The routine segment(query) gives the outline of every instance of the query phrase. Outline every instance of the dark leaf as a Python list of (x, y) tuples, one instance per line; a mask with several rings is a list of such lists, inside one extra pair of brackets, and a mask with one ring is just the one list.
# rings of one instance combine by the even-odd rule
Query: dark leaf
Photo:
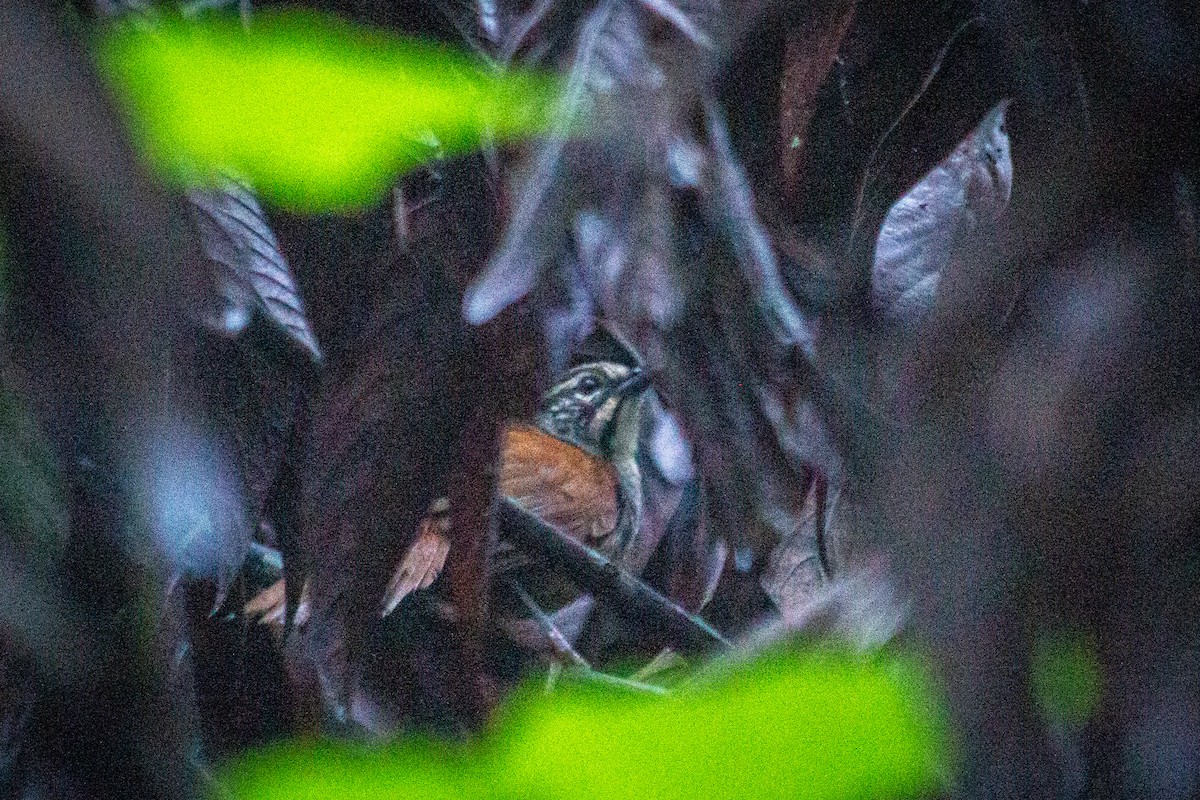
[(813, 333), (784, 286), (773, 246), (755, 212), (753, 194), (745, 171), (734, 154), (725, 120), (714, 104), (706, 108), (710, 142), (713, 148), (718, 202), (714, 204), (722, 212), (718, 217), (733, 250), (733, 254), (747, 281), (753, 297), (776, 339), (776, 347), (796, 346), (808, 355), (812, 353)]
[(36, 561), (48, 564), (59, 554), (66, 538), (68, 522), (66, 506), (55, 457), (38, 424), (4, 379), (0, 377), (0, 534), (7, 538), (7, 545)]
[[(162, 565), (151, 545), (151, 463), (166, 404), (163, 390), (177, 322), (200, 300), (199, 277), (204, 270), (199, 248), (173, 204), (140, 170), (121, 126), (78, 43), (63, 39), (61, 18), (42, 3), (10, 0), (0, 4), (0, 151), (0, 199), (12, 233), (12, 252), (21, 254), (23, 285), (6, 310), (22, 309), (21, 331), (15, 335), (6, 312), (4, 344), (24, 339), (20, 362), (37, 388), (27, 398), (56, 449), (66, 482), (70, 538), (51, 592), (25, 584), (34, 609), (40, 604), (61, 627), (42, 627), (33, 655), (40, 665), (38, 704), (38, 759), (57, 796), (187, 798), (200, 796), (184, 695), (171, 686), (168, 638), (164, 631)], [(77, 460), (82, 454), (113, 477), (114, 491), (106, 496), (89, 484)], [(23, 303), (40, 287), (71, 311), (65, 315)], [(65, 651), (82, 670), (53, 670), (54, 657)], [(41, 796), (36, 776), (18, 796)]]
[(0, 373), (0, 564), (0, 582), (6, 587), (0, 602), (0, 700), (9, 700), (12, 704), (0, 704), (0, 766), (4, 763), (5, 751), (21, 746), (16, 736), (24, 724), (20, 716), (25, 700), (24, 680), (19, 679), (27, 653), (36, 653), (44, 668), (74, 672), (84, 668), (62, 639), (71, 625), (56, 616), (53, 583), (56, 567), (68, 539), (68, 509), (57, 461), (42, 430), (14, 390), (11, 372)]
[[(464, 315), (473, 325), (485, 322), (533, 289), (546, 266), (552, 262), (565, 244), (569, 227), (566, 223), (592, 187), (594, 179), (575, 182), (569, 158), (580, 149), (568, 143), (568, 137), (582, 113), (594, 112), (598, 100), (620, 98), (622, 92), (646, 90), (660, 83), (662, 74), (651, 58), (639, 10), (623, 0), (603, 0), (582, 22), (565, 90), (557, 114), (555, 127), (528, 161), (503, 241), (484, 272), (464, 297)], [(644, 131), (615, 134), (637, 140)], [(614, 135), (601, 123), (599, 137)]]
[(780, 78), (780, 139), (779, 148), (782, 191), (789, 198), (811, 189), (805, 184), (806, 148), (810, 124), (817, 107), (819, 91), (838, 57), (839, 49), (854, 17), (856, 3), (852, 0), (837, 0), (817, 5), (820, 11), (788, 31), (784, 45), (782, 74)]
[[(280, 228), (302, 262), (302, 272), (315, 280), (314, 317), (326, 325), (327, 339), (338, 343), (311, 401), (311, 427), (302, 437), (296, 457), (297, 558), (284, 549), (289, 591), (299, 596), (299, 577), (307, 572), (311, 614), (302, 638), (321, 674), (329, 700), (344, 713), (368, 649), (369, 633), (378, 626), (380, 607), (388, 582), (432, 499), (446, 495), (463, 400), (455, 394), (453, 375), (468, 364), (456, 287), (447, 276), (456, 268), (467, 269), (478, 257), (467, 243), (475, 229), (459, 225), (458, 208), (438, 203), (439, 213), (430, 215), (413, 231), (412, 248), (402, 255), (395, 247), (390, 208), (380, 206), (361, 218), (327, 220), (329, 227)], [(447, 193), (459, 198), (460, 186), (453, 180)], [(452, 541), (452, 559), (460, 552), (458, 539)], [(364, 290), (338, 297), (347, 286)], [(328, 251), (313, 249), (312, 244), (332, 245)]]
[(833, 502), (817, 503), (817, 481), (815, 481), (806, 510), (794, 531), (783, 539), (772, 552), (766, 569), (760, 578), (761, 586), (785, 618), (798, 618), (816, 599), (826, 584), (826, 571), (823, 565), (821, 536), (826, 536), (836, 497)]
[(250, 304), (256, 301), (271, 319), (283, 328), (294, 341), (319, 363), (322, 357), (315, 335), (306, 316), (304, 305), (292, 273), (261, 207), (249, 187), (241, 183), (231, 181), (218, 190), (204, 191), (195, 190), (188, 193), (206, 253), (211, 259), (224, 267), (221, 291), (226, 301), (223, 320), (210, 322), (231, 332), (238, 332), (249, 322)]

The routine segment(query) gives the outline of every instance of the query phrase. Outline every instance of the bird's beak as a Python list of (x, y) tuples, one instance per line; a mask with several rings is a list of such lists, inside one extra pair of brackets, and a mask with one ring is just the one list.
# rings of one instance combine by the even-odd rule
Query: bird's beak
[(635, 368), (628, 377), (617, 386), (614, 395), (621, 397), (630, 397), (641, 393), (650, 386), (651, 377), (649, 373), (640, 369)]

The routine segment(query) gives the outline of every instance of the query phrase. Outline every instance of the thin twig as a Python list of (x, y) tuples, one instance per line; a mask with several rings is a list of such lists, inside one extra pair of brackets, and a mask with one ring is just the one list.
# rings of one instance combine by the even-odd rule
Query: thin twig
[[(607, 598), (618, 613), (637, 625), (664, 633), (678, 645), (695, 648), (716, 645), (731, 649), (732, 644), (708, 623), (659, 593), (639, 578), (621, 569), (597, 552), (543, 522), (505, 496), (499, 506), (499, 523), (504, 534), (525, 549), (534, 551), (544, 557), (549, 565), (560, 568), (583, 589), (600, 598)], [(269, 584), (282, 575), (277, 550), (256, 544), (247, 556), (246, 572)]]
[(524, 549), (534, 551), (544, 558), (549, 565), (561, 569), (581, 588), (600, 598), (607, 598), (616, 612), (640, 627), (653, 629), (666, 635), (678, 645), (693, 648), (706, 648), (715, 644), (730, 649), (732, 644), (708, 623), (662, 595), (635, 576), (621, 569), (607, 558), (571, 537), (546, 524), (506, 496), (499, 505), (499, 522), (502, 533)]
[(950, 36), (939, 52), (934, 62), (926, 74), (921, 84), (902, 110), (877, 141), (867, 159), (857, 193), (850, 234), (847, 246), (848, 251), (852, 251), (861, 224), (866, 192), (873, 179), (873, 167), (883, 147), (894, 132), (925, 94), (939, 73), (945, 58), (959, 37), (971, 26), (984, 21), (982, 17), (977, 16), (964, 21)]
[(595, 670), (582, 670), (576, 673), (586, 680), (615, 687), (658, 696), (668, 695), (668, 690), (662, 687), (624, 678)]
[(544, 694), (549, 694), (553, 692), (559, 677), (563, 671), (562, 662), (555, 660), (551, 662), (546, 675), (545, 685), (543, 690)]
[(533, 599), (516, 580), (509, 579), (508, 583), (510, 587), (530, 612), (548, 638), (553, 648), (557, 654), (569, 660), (581, 669), (592, 670), (590, 663), (580, 654), (547, 614)]
[(544, 18), (554, 4), (553, 0), (539, 0), (535, 6), (519, 18), (513, 30), (509, 33), (498, 57), (500, 62), (507, 65), (524, 43), (530, 33)]
[(649, 662), (631, 676), (633, 680), (640, 682), (666, 671), (681, 663), (683, 659), (671, 648), (664, 648)]
[[(516, 580), (509, 580), (509, 585), (539, 624), (550, 641), (557, 654), (573, 662), (577, 668), (577, 674), (587, 680), (621, 688), (649, 694), (663, 695), (667, 693), (664, 688), (639, 681), (612, 675), (595, 670), (573, 646), (549, 616), (523, 588)], [(552, 662), (552, 671), (547, 677), (547, 691), (551, 690), (557, 674), (553, 669), (559, 662)]]
[(457, 14), (443, 2), (434, 2), (434, 7), (439, 13), (455, 30), (459, 35), (463, 43), (467, 45), (481, 60), (490, 65), (494, 65), (494, 60), (488, 49), (481, 44), (473, 33)]
[(814, 472), (813, 491), (814, 513), (814, 535), (818, 560), (826, 582), (833, 578), (833, 570), (830, 560), (827, 538), (827, 514), (828, 480), (824, 473), (818, 470)]
[(669, 0), (639, 0), (640, 4), (645, 8), (668, 22), (693, 43), (700, 48), (711, 51), (715, 51), (716, 47), (711, 38), (677, 6)]

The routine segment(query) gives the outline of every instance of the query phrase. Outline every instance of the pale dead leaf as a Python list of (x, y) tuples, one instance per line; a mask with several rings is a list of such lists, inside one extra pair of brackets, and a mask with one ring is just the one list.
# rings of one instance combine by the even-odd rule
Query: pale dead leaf
[(446, 534), (449, 529), (448, 504), (443, 497), (431, 505), (429, 514), (420, 523), (417, 537), (406, 553), (391, 579), (383, 600), (381, 616), (388, 616), (402, 600), (414, 591), (428, 588), (440, 574), (445, 564), (450, 545)]

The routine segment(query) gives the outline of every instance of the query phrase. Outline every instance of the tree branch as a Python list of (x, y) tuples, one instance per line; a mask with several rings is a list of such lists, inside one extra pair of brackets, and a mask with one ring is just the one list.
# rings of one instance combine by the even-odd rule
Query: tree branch
[(541, 521), (506, 496), (498, 505), (498, 520), (502, 533), (513, 542), (544, 557), (550, 566), (559, 568), (582, 588), (598, 597), (611, 600), (615, 611), (637, 626), (667, 637), (675, 644), (685, 649), (699, 649), (713, 646), (732, 647), (729, 641), (700, 617), (690, 613), (637, 578), (621, 569), (599, 553)]

